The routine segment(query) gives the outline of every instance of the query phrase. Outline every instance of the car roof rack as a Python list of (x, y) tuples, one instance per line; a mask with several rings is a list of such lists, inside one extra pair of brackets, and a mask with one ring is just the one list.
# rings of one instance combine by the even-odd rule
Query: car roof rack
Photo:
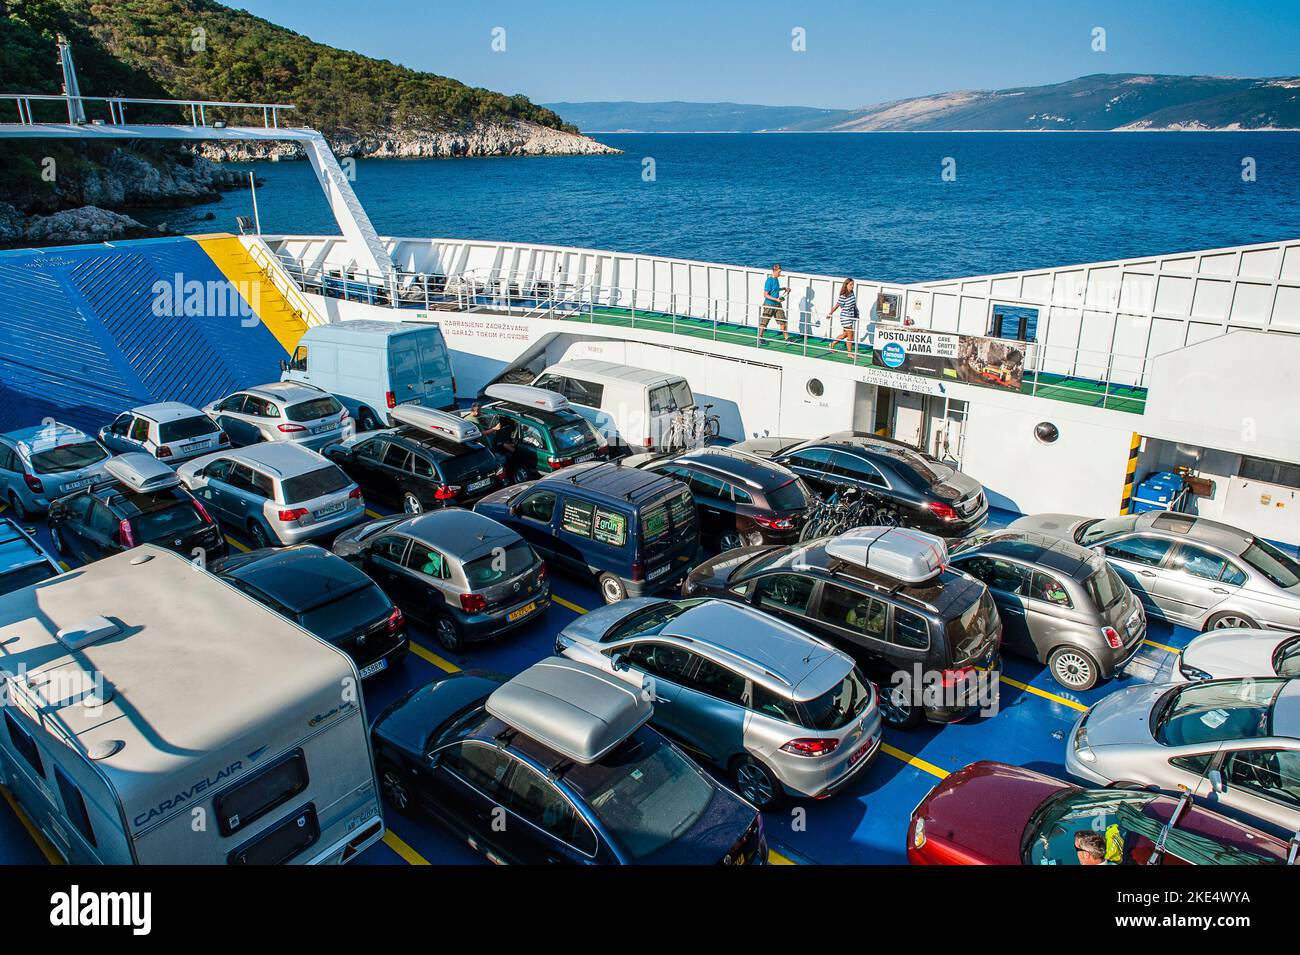
[(849, 530), (827, 542), (825, 549), (828, 556), (883, 575), (906, 584), (918, 584), (936, 577), (948, 562), (947, 546), (943, 539), (928, 533), (908, 528), (894, 527), (857, 527)]
[(176, 472), (149, 454), (141, 452), (129, 452), (108, 459), (104, 466), (105, 471), (111, 477), (136, 492), (154, 492), (177, 486), (181, 483)]
[(485, 396), (511, 404), (519, 405), (534, 409), (554, 413), (570, 409), (570, 402), (562, 395), (553, 391), (528, 385), (506, 384), (491, 384), (484, 391)]
[(479, 427), (472, 422), (451, 413), (412, 404), (401, 404), (389, 412), (391, 418), (395, 421), (449, 440), (459, 444), (482, 439), (483, 435)]

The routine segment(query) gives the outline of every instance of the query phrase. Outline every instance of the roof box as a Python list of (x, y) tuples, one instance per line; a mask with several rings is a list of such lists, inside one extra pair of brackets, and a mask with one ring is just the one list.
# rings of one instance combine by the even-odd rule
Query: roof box
[(454, 414), (411, 404), (402, 404), (391, 410), (390, 415), (394, 421), (446, 438), (458, 444), (481, 439), (483, 435), (478, 426), (471, 422)]
[(570, 405), (565, 397), (556, 392), (527, 385), (503, 384), (494, 384), (487, 387), (484, 392), (487, 397), (550, 412), (556, 412), (569, 409)]
[(112, 477), (138, 492), (153, 492), (176, 486), (180, 483), (177, 474), (170, 468), (150, 455), (142, 452), (129, 452), (109, 459), (104, 466), (105, 471)]
[(485, 704), (488, 712), (522, 734), (542, 744), (568, 759), (584, 765), (596, 763), (648, 721), (653, 712), (653, 706), (639, 688), (584, 664), (559, 657), (550, 657), (530, 667), (501, 686), (489, 696)]
[(825, 544), (825, 551), (829, 556), (878, 573), (907, 584), (917, 584), (933, 578), (949, 562), (946, 542), (941, 538), (925, 532), (901, 527), (859, 527), (848, 530)]

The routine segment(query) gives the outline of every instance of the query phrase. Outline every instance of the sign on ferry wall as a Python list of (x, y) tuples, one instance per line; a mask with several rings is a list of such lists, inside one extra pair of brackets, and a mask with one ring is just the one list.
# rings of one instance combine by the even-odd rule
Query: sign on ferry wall
[(1025, 354), (1019, 343), (998, 339), (933, 332), (921, 329), (877, 326), (872, 343), (874, 362), (883, 367), (924, 377), (953, 380), (969, 384), (1019, 391), (1021, 387)]

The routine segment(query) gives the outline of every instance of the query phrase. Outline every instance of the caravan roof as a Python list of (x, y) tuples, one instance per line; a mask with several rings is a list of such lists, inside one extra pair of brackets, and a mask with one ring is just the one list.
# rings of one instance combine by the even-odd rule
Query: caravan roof
[(249, 770), (262, 752), (284, 745), (267, 727), (294, 715), (295, 730), (305, 730), (308, 719), (340, 716), (356, 703), (340, 706), (339, 686), (356, 672), (347, 656), (181, 556), (148, 544), (0, 597), (0, 630), (5, 640), (3, 667), (19, 687), (18, 695), (33, 701), (45, 726), (91, 758), (116, 791), (130, 821), (159, 806), (175, 808), (178, 774), (186, 787)]

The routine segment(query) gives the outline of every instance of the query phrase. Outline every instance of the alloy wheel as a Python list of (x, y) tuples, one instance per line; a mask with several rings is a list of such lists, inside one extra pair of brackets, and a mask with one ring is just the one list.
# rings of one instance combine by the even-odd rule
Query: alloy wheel
[(407, 492), (404, 496), (403, 501), (403, 509), (406, 514), (419, 514), (423, 512), (424, 508), (419, 498), (411, 492)]
[(739, 533), (734, 531), (722, 534), (719, 540), (720, 550), (725, 551), (737, 548), (743, 546), (743, 542)]
[(908, 691), (903, 686), (893, 686), (888, 692), (880, 694), (878, 706), (883, 720), (894, 725), (905, 725), (911, 720), (913, 707)]
[(1056, 678), (1062, 685), (1077, 689), (1089, 686), (1093, 680), (1093, 664), (1082, 654), (1071, 651), (1066, 651), (1057, 655), (1053, 664), (1053, 671)]
[(410, 794), (403, 779), (399, 776), (397, 770), (390, 767), (385, 769), (381, 782), (385, 798), (398, 812), (404, 812), (408, 810), (411, 803)]
[(1255, 629), (1255, 624), (1247, 618), (1233, 614), (1226, 614), (1218, 617), (1214, 621), (1212, 629)]
[(755, 805), (761, 807), (768, 805), (773, 799), (774, 793), (769, 776), (762, 768), (752, 761), (745, 761), (737, 770), (736, 776), (738, 787), (742, 796)]

